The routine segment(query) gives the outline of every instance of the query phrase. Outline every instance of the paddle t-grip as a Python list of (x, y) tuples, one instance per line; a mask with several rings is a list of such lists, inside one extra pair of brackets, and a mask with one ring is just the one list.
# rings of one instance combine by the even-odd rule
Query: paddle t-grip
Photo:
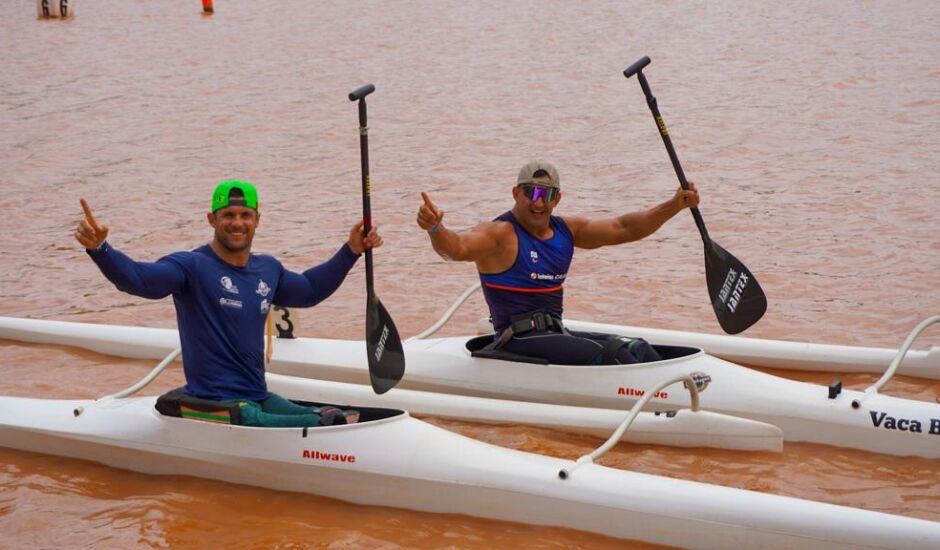
[(349, 93), (348, 97), (350, 101), (354, 101), (363, 99), (375, 90), (375, 86), (372, 84), (366, 84)]
[(645, 56), (635, 62), (625, 69), (623, 73), (626, 78), (629, 78), (650, 64), (651, 60), (648, 56)]

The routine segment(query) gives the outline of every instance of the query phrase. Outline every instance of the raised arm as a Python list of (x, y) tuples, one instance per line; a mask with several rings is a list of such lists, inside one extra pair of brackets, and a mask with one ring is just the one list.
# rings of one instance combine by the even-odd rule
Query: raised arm
[(99, 248), (106, 239), (109, 231), (108, 226), (97, 222), (88, 204), (84, 198), (80, 198), (80, 203), (85, 217), (80, 221), (75, 233), (76, 240), (88, 250), (94, 250)]
[(699, 205), (699, 197), (695, 184), (690, 182), (690, 190), (678, 189), (672, 198), (647, 210), (628, 213), (617, 217), (593, 220), (582, 217), (564, 217), (573, 235), (575, 246), (588, 249), (640, 240), (654, 233), (666, 222), (683, 209)]
[(384, 242), (376, 226), (372, 226), (368, 235), (363, 235), (364, 224), (360, 220), (352, 229), (348, 240), (330, 259), (299, 274), (283, 269), (274, 304), (291, 307), (308, 307), (318, 304), (333, 294), (341, 285), (360, 255), (366, 250), (380, 247)]
[(444, 212), (434, 204), (426, 193), (421, 192), (423, 203), (419, 208), (417, 216), (417, 225), (427, 231), (433, 248), (439, 255), (448, 260), (461, 261), (472, 261), (479, 262), (498, 255), (507, 241), (500, 238), (500, 233), (507, 228), (511, 229), (510, 225), (493, 222), (487, 222), (480, 224), (471, 230), (458, 233), (448, 229), (442, 223)]
[[(84, 215), (77, 228), (74, 235), (105, 276), (110, 281), (121, 291), (146, 298), (158, 299), (183, 290), (186, 283), (186, 275), (177, 260), (162, 259), (156, 263), (138, 262), (109, 246), (106, 240), (109, 230), (107, 226), (97, 221), (85, 199), (80, 199)], [(176, 256), (184, 257), (185, 253)]]
[(330, 297), (340, 287), (346, 276), (359, 257), (347, 243), (342, 246), (330, 259), (305, 271), (301, 274), (284, 269), (281, 274), (277, 292), (273, 299), (273, 304), (290, 307), (311, 307)]

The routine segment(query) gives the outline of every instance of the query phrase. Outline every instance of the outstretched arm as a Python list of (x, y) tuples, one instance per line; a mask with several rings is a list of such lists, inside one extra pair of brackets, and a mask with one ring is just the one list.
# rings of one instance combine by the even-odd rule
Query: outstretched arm
[(328, 260), (299, 274), (285, 269), (282, 273), (274, 303), (278, 305), (290, 307), (311, 307), (328, 298), (341, 286), (346, 276), (362, 253), (367, 249), (377, 248), (383, 244), (383, 240), (376, 227), (372, 227), (368, 235), (362, 236), (363, 224), (361, 220), (352, 228), (348, 241)]
[(443, 225), (444, 212), (435, 205), (426, 193), (421, 192), (423, 203), (419, 208), (417, 216), (417, 225), (428, 232), (432, 246), (439, 255), (448, 260), (463, 261), (481, 261), (500, 252), (503, 241), (499, 236), (500, 225), (492, 222), (483, 223), (471, 230), (458, 233), (450, 230)]
[(105, 240), (109, 231), (108, 226), (97, 222), (85, 198), (80, 200), (85, 215), (75, 232), (76, 238), (106, 277), (110, 281), (121, 291), (145, 298), (158, 299), (185, 289), (186, 277), (181, 266), (174, 262), (163, 260), (153, 263), (135, 261), (109, 245)]
[(647, 210), (629, 213), (613, 218), (591, 220), (581, 217), (566, 217), (565, 220), (573, 234), (575, 246), (590, 249), (640, 240), (654, 233), (666, 222), (683, 209), (698, 206), (699, 196), (694, 183), (690, 182), (688, 191), (680, 187), (671, 199)]

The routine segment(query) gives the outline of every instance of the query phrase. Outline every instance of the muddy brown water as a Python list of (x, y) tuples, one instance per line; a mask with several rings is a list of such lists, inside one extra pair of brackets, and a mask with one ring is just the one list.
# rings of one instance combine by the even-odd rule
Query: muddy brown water
[[(215, 16), (203, 17), (199, 2), (77, 2), (72, 21), (38, 21), (32, 3), (4, 0), (0, 31), (0, 189), (5, 202), (0, 243), (0, 315), (163, 327), (176, 326), (171, 304), (122, 295), (103, 279), (71, 237), (84, 196), (111, 230), (111, 243), (142, 261), (196, 246), (210, 238), (204, 216), (214, 182), (238, 176), (260, 185), (263, 217), (254, 246), (298, 270), (329, 257), (360, 213), (357, 113), (345, 94), (365, 82), (376, 83), (369, 107), (374, 216), (388, 244), (376, 253), (377, 291), (405, 338), (427, 327), (475, 277), (472, 266), (441, 261), (413, 222), (421, 191), (430, 192), (451, 228), (466, 228), (510, 208), (510, 188), (520, 165), (535, 156), (557, 164), (564, 194), (556, 214), (607, 216), (651, 206), (669, 197), (677, 183), (638, 85), (623, 78), (621, 70), (644, 54), (654, 59), (646, 72), (687, 174), (701, 188), (703, 217), (713, 238), (752, 269), (769, 296), (769, 313), (745, 335), (838, 344), (896, 347), (919, 320), (940, 313), (940, 236), (938, 230), (940, 152), (940, 11), (932, 2), (710, 2), (377, 2), (324, 4), (298, 1), (217, 3)], [(574, 531), (373, 507), (183, 477), (150, 477), (77, 461), (0, 449), (0, 547), (490, 548), (621, 548), (623, 542)], [(620, 444), (601, 461), (604, 465), (940, 521), (940, 463), (935, 460), (889, 457), (819, 445), (788, 444), (782, 455)], [(719, 333), (705, 290), (702, 246), (691, 217), (684, 212), (644, 242), (577, 253), (566, 288), (567, 318)], [(153, 364), (62, 348), (2, 341), (1, 394), (85, 398), (110, 393), (142, 377)], [(496, 426), (428, 418), (433, 423), (500, 445), (569, 459), (589, 451), (599, 440), (522, 426)], [(331, 300), (298, 315), (300, 335), (362, 338), (365, 296), (361, 261)], [(885, 393), (937, 402), (940, 383), (899, 376)], [(479, 296), (462, 309), (442, 334), (470, 334), (485, 310)], [(827, 384), (835, 375), (773, 371), (778, 375)], [(864, 389), (876, 375), (847, 375), (846, 386)], [(182, 382), (176, 368), (156, 383), (155, 392)], [(932, 328), (915, 347), (940, 346), (940, 330)]]

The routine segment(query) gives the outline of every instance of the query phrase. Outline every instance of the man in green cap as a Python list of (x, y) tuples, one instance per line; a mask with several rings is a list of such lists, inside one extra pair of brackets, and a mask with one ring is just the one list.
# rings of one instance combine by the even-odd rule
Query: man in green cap
[(151, 263), (135, 261), (112, 247), (106, 240), (109, 228), (95, 219), (86, 201), (81, 199), (84, 216), (75, 232), (75, 237), (102, 272), (119, 290), (146, 298), (157, 299), (172, 295), (176, 309), (186, 381), (183, 393), (194, 398), (238, 404), (242, 424), (257, 426), (299, 427), (356, 421), (356, 415), (342, 413), (336, 409), (317, 410), (295, 404), (267, 390), (264, 363), (264, 327), (270, 308), (275, 305), (289, 307), (310, 307), (326, 299), (337, 289), (364, 250), (381, 246), (382, 239), (374, 226), (364, 237), (362, 221), (354, 225), (346, 243), (327, 261), (300, 274), (288, 270), (272, 256), (251, 253), (251, 244), (260, 219), (257, 189), (247, 181), (222, 181), (215, 189), (207, 219), (214, 232), (212, 241), (189, 252), (176, 252)]

